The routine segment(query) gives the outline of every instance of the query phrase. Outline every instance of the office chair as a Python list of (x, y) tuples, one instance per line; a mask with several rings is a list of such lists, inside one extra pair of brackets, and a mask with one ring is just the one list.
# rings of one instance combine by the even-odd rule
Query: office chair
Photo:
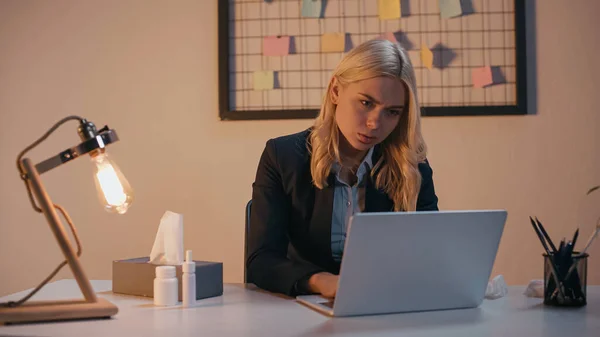
[(251, 283), (248, 277), (247, 273), (247, 269), (246, 265), (248, 256), (248, 237), (250, 221), (251, 210), (252, 200), (249, 200), (245, 208), (245, 230), (244, 251), (244, 282), (247, 283)]
[[(245, 224), (244, 255), (244, 282), (248, 284), (253, 282), (251, 280), (248, 276), (247, 271), (248, 247), (248, 237), (250, 226), (251, 208), (252, 204), (252, 200), (249, 200), (245, 208)], [(288, 248), (287, 257), (290, 259), (306, 263), (310, 263), (304, 259), (297, 253), (295, 249), (291, 243), (289, 243)]]

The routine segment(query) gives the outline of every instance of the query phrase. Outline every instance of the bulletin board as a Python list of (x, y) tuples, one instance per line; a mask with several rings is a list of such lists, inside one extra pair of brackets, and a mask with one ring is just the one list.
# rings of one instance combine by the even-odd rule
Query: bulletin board
[(525, 0), (219, 0), (219, 116), (223, 120), (314, 118), (318, 114), (324, 93), (336, 65), (349, 50), (367, 40), (381, 38), (400, 44), (407, 50), (414, 67), (422, 116), (509, 115), (526, 114)]

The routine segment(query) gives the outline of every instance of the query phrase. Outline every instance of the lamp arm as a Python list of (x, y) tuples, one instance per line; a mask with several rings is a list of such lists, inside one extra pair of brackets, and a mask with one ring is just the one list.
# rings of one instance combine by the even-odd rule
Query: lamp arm
[(53, 126), (41, 137), (22, 151), (19, 154), (16, 161), (17, 167), (21, 177), (25, 184), (27, 189), (29, 198), (32, 206), (36, 212), (41, 213), (42, 209), (36, 205), (35, 201), (33, 197), (31, 189), (27, 181), (27, 176), (22, 161), (23, 156), (32, 149), (34, 148), (46, 139), (59, 127), (66, 122), (72, 120), (77, 120), (81, 122), (85, 120), (81, 117), (72, 115), (64, 118), (60, 120)]

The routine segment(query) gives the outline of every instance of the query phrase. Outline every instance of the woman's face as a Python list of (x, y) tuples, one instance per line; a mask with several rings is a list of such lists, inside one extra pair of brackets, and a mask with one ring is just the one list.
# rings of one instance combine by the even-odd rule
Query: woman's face
[(336, 107), (335, 119), (338, 127), (346, 141), (356, 150), (365, 151), (386, 139), (396, 127), (402, 114), (407, 112), (405, 105), (406, 99), (405, 85), (400, 80), (388, 77), (376, 77), (369, 79), (341, 86), (334, 77), (331, 92), (331, 97)]

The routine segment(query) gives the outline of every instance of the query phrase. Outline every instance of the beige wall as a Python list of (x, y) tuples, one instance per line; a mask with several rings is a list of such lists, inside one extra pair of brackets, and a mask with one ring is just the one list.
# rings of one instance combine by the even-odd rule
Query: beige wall
[[(241, 282), (243, 270), (243, 207), (249, 198), (257, 161), (267, 138), (301, 130), (311, 124), (311, 120), (239, 122), (220, 122), (217, 117), (217, 38), (216, 1), (65, 1), (1, 0), (0, 5), (0, 223), (0, 295), (35, 286), (62, 258), (44, 218), (31, 209), (14, 161), (18, 152), (66, 114), (80, 114), (99, 124), (107, 124), (117, 130), (123, 140), (109, 149), (136, 190), (136, 204), (124, 217), (105, 213), (96, 200), (89, 160), (81, 159), (42, 176), (51, 196), (70, 211), (84, 244), (83, 263), (91, 279), (110, 279), (112, 260), (149, 254), (160, 217), (166, 209), (185, 214), (185, 245), (199, 258), (225, 262), (225, 282)], [(582, 196), (591, 185), (600, 183), (600, 119), (598, 93), (600, 73), (597, 61), (600, 2), (548, 0), (538, 4), (534, 16), (537, 36), (532, 55), (537, 58), (537, 115), (504, 117), (425, 118), (424, 125), (442, 209), (506, 208), (510, 213), (493, 274), (502, 273), (510, 284), (523, 284), (542, 275), (541, 248), (528, 222), (528, 215), (537, 215), (555, 237), (571, 236), (577, 224), (581, 224), (582, 242), (591, 233), (594, 216), (600, 215), (600, 194), (586, 199)], [(39, 161), (77, 143), (76, 123), (65, 126), (30, 156)], [(590, 283), (600, 284), (600, 242), (591, 251)], [(59, 277), (71, 277), (65, 271)]]

